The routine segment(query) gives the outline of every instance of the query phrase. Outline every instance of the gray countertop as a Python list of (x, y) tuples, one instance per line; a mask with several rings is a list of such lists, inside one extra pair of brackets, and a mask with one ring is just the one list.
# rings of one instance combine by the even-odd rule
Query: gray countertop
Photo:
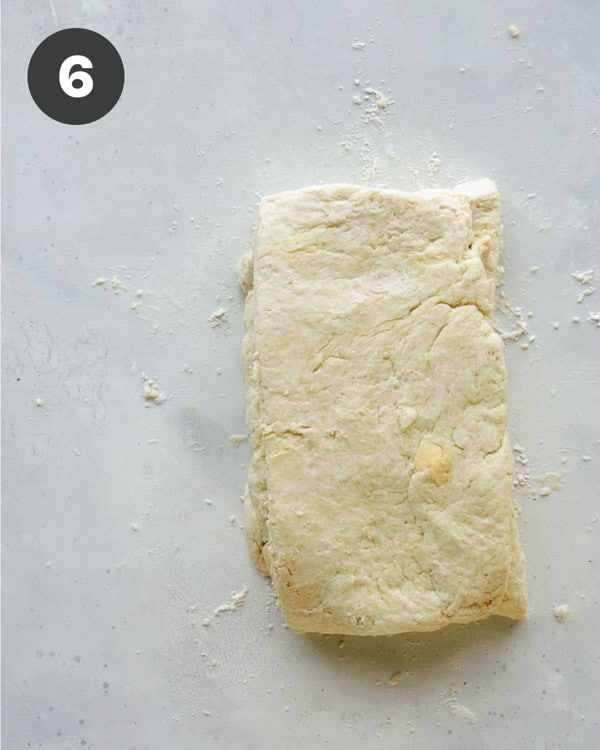
[[(194, 750), (198, 748), (590, 748), (598, 745), (599, 622), (600, 348), (600, 261), (600, 144), (598, 95), (600, 18), (593, 2), (331, 2), (256, 2), (31, 0), (3, 6), (3, 472), (2, 476), (3, 612), (3, 746), (7, 748), (122, 748), (129, 750)], [(249, 248), (259, 196), (312, 183), (346, 181), (412, 190), (484, 176), (494, 179), (503, 195), (505, 234), (502, 330), (516, 334), (506, 345), (511, 437), (518, 448), (520, 527), (528, 564), (531, 616), (524, 624), (498, 618), (434, 633), (375, 639), (298, 636), (283, 628), (267, 581), (253, 568), (246, 553), (241, 501), (250, 449), (229, 439), (246, 432), (241, 351), (243, 298), (236, 281), (236, 260)], [(116, 108), (95, 123), (71, 127), (51, 120), (36, 107), (25, 84), (28, 62), (36, 46), (55, 30), (75, 26), (93, 29), (111, 40), (124, 60), (125, 88)], [(247, 586), (246, 601), (203, 626), (202, 621)], [(152, 380), (163, 399), (144, 399), (144, 384)], [(568, 604), (570, 617), (559, 623), (552, 611), (555, 605)]]

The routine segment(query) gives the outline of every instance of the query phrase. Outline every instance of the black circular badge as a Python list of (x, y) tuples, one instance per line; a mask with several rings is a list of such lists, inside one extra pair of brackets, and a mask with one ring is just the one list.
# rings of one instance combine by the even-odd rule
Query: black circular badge
[(62, 123), (77, 125), (93, 122), (103, 117), (115, 106), (122, 92), (124, 83), (124, 68), (119, 54), (111, 42), (101, 35), (88, 29), (72, 28), (59, 31), (46, 38), (37, 48), (33, 54), (28, 67), (28, 86), (35, 103), (46, 115)]

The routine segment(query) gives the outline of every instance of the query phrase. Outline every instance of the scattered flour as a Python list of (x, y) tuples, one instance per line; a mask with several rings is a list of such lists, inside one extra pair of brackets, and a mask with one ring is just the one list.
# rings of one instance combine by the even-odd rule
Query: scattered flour
[(592, 295), (596, 292), (596, 288), (591, 286), (594, 278), (594, 269), (589, 269), (587, 270), (569, 274), (574, 279), (583, 287), (577, 299), (577, 303), (582, 303), (584, 299)]
[(544, 474), (537, 476), (531, 478), (532, 482), (538, 486), (534, 488), (530, 487), (530, 495), (535, 496), (539, 494), (542, 497), (546, 497), (556, 490), (562, 489), (562, 482), (567, 473), (568, 472), (545, 472)]
[[(384, 119), (392, 114), (394, 102), (390, 95), (379, 88), (375, 88), (367, 78), (353, 78), (353, 85), (362, 87), (359, 92), (355, 90), (351, 97), (359, 115), (358, 120), (351, 124), (348, 130), (343, 134), (339, 145), (349, 154), (360, 156), (362, 163), (360, 170), (362, 180), (368, 184), (375, 184), (381, 177), (380, 155), (377, 145), (372, 141), (371, 137), (382, 146), (386, 144), (383, 139), (387, 139), (392, 134), (384, 126)], [(385, 155), (390, 161), (398, 161), (388, 145)], [(377, 133), (372, 129), (373, 125), (377, 128)]]
[[(141, 376), (145, 379), (143, 391), (143, 396), (146, 402), (152, 401), (157, 405), (162, 404), (168, 397), (164, 394), (159, 392), (157, 385), (154, 380)], [(148, 406), (149, 402), (145, 404)]]
[[(529, 333), (529, 328), (523, 317), (523, 308), (515, 306), (512, 304), (504, 291), (500, 290), (497, 295), (496, 301), (495, 318), (495, 326), (496, 330), (504, 342), (516, 342)], [(503, 330), (499, 326), (503, 324), (511, 326), (510, 330)], [(535, 339), (530, 337), (530, 343)]]
[(213, 619), (220, 616), (226, 612), (234, 612), (244, 605), (248, 592), (248, 587), (246, 586), (238, 592), (232, 591), (229, 599), (223, 604), (213, 610), (213, 616), (204, 618), (201, 624), (205, 627), (209, 627)]
[(248, 587), (246, 586), (238, 592), (232, 591), (230, 599), (225, 603), (221, 605), (214, 610), (214, 615), (217, 616), (225, 612), (231, 612), (235, 611), (244, 605), (248, 592)]
[(364, 103), (362, 121), (366, 124), (372, 123), (380, 127), (384, 125), (380, 116), (388, 111), (394, 103), (392, 99), (384, 94), (379, 90), (371, 87), (367, 87), (362, 90), (363, 94), (361, 102)]
[(533, 498), (538, 497), (546, 498), (554, 491), (562, 488), (562, 481), (568, 472), (546, 472), (543, 474), (532, 476), (529, 469), (529, 460), (525, 453), (525, 449), (518, 443), (513, 443), (513, 453), (515, 465), (515, 474), (513, 485), (519, 492), (522, 496)]
[(429, 174), (433, 177), (438, 173), (441, 162), (440, 158), (438, 156), (437, 152), (433, 151), (427, 165)]
[(527, 466), (529, 462), (527, 457), (525, 453), (525, 449), (520, 444), (516, 443), (513, 446), (513, 451), (515, 455), (515, 463), (519, 464), (522, 466)]
[(463, 704), (458, 701), (455, 696), (456, 690), (451, 687), (449, 696), (446, 697), (441, 700), (441, 705), (450, 713), (454, 716), (461, 719), (469, 726), (473, 726), (477, 721), (477, 716), (473, 711)]
[(241, 445), (243, 443), (248, 439), (247, 435), (243, 434), (233, 434), (229, 436), (229, 442), (236, 447)]
[(228, 322), (228, 312), (225, 308), (220, 308), (214, 312), (210, 315), (208, 320), (213, 328), (224, 325)]
[(376, 89), (372, 88), (364, 88), (363, 91), (367, 98), (374, 96), (375, 98), (375, 107), (378, 109), (386, 109), (393, 104), (393, 100), (387, 97), (380, 91)]
[(136, 312), (139, 321), (149, 321), (151, 325), (150, 333), (154, 336), (163, 331), (173, 334), (175, 326), (191, 327), (191, 322), (178, 315), (170, 320), (168, 329), (162, 327), (164, 322), (156, 322), (152, 319), (163, 314), (165, 309), (150, 303), (155, 300), (164, 300), (165, 303), (179, 312), (185, 309), (185, 305), (168, 291), (164, 290), (155, 290), (148, 288), (141, 288), (140, 283), (151, 276), (152, 265), (156, 259), (151, 256), (146, 267), (138, 269), (137, 273), (122, 264), (111, 266), (112, 277), (100, 277), (91, 282), (91, 286), (103, 286), (106, 291), (110, 287), (115, 295), (126, 297), (124, 293), (131, 289), (134, 296), (127, 301), (127, 308)]
[(583, 284), (587, 284), (592, 283), (594, 276), (594, 269), (587, 269), (589, 270), (573, 273), (570, 274), (572, 278)]
[(111, 286), (116, 295), (123, 291), (127, 291), (127, 286), (123, 285), (121, 281), (117, 275), (114, 275), (111, 280)]
[(556, 620), (562, 623), (566, 621), (570, 616), (570, 610), (567, 604), (560, 605), (555, 605), (553, 609), (554, 616)]

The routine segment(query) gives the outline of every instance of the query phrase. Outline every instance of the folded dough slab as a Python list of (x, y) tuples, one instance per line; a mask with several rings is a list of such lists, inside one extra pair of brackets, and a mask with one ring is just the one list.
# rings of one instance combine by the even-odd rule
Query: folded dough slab
[(426, 190), (413, 194), (341, 184), (311, 187), (270, 196), (261, 201), (253, 253), (240, 261), (240, 280), (247, 294), (245, 352), (248, 422), (253, 453), (245, 499), (245, 520), (251, 554), (256, 565), (273, 579), (279, 605), (290, 628), (297, 632), (376, 635), (437, 629), (453, 622), (464, 623), (494, 614), (525, 619), (527, 606), (525, 572), (511, 496), (513, 465), (506, 427), (505, 370), (502, 341), (491, 325), (501, 233), (499, 199), (494, 183), (483, 179), (451, 190)]

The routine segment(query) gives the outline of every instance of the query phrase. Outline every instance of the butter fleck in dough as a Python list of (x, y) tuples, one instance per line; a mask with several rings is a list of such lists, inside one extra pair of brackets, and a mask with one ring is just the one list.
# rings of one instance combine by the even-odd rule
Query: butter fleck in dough
[(312, 187), (270, 196), (261, 201), (253, 253), (243, 257), (238, 268), (246, 296), (244, 353), (250, 443), (253, 451), (245, 497), (245, 524), (251, 556), (260, 570), (271, 577), (286, 624), (296, 632), (378, 635), (438, 629), (452, 622), (464, 623), (495, 614), (521, 619), (527, 616), (525, 567), (516, 524), (516, 507), (511, 498), (513, 461), (506, 428), (506, 377), (502, 341), (491, 325), (501, 237), (500, 208), (496, 187), (487, 179), (446, 190), (426, 190), (413, 194), (341, 184)]

